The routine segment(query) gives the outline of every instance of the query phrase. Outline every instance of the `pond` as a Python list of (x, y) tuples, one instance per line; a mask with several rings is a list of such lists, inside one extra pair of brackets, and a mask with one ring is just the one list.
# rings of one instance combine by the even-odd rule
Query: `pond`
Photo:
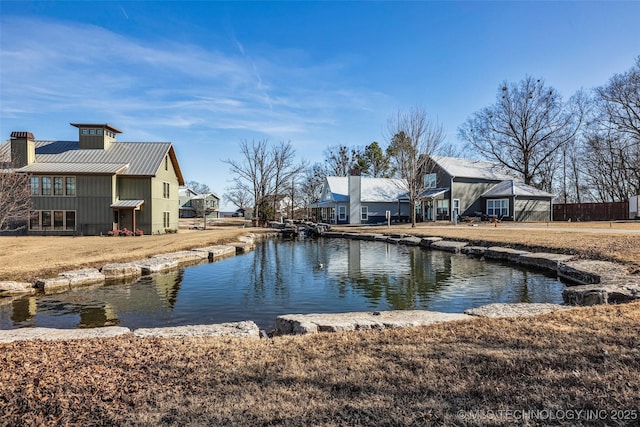
[(530, 271), (499, 263), (415, 247), (357, 240), (320, 238), (316, 240), (290, 241), (271, 239), (258, 243), (255, 251), (243, 255), (181, 269), (172, 273), (145, 277), (132, 284), (78, 288), (62, 294), (32, 296), (9, 300), (0, 298), (0, 329), (32, 327), (78, 328), (117, 325), (131, 328), (172, 326), (253, 320), (263, 329), (273, 329), (277, 315), (297, 313), (316, 313), (418, 309), (455, 313), (490, 303), (514, 303), (518, 302), (561, 303), (564, 284), (554, 277), (537, 271)]

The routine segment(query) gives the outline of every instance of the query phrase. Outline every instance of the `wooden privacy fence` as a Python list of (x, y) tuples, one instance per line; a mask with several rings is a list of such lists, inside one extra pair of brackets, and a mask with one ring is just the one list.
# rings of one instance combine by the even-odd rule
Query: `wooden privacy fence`
[(629, 201), (622, 202), (588, 203), (553, 204), (553, 221), (596, 221), (619, 220), (629, 219)]

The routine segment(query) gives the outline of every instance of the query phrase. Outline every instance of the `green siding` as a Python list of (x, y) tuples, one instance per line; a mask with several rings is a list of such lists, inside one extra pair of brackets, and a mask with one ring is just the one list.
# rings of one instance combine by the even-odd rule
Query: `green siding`
[(482, 194), (497, 184), (495, 181), (474, 181), (466, 179), (456, 179), (453, 184), (452, 199), (460, 199), (460, 215), (465, 216), (473, 216), (475, 212), (483, 212), (486, 210), (480, 197)]
[[(178, 230), (179, 226), (179, 186), (177, 174), (167, 154), (167, 161), (162, 161), (160, 166), (157, 171), (155, 177), (151, 179), (152, 222), (151, 227), (153, 233), (164, 233), (165, 227), (163, 223), (164, 219), (163, 212), (169, 212), (170, 223), (168, 228)], [(165, 198), (163, 184), (169, 182), (169, 198)], [(167, 170), (164, 169), (166, 164)]]
[(527, 198), (515, 198), (515, 221), (523, 221), (542, 222), (551, 220), (551, 202), (549, 199)]

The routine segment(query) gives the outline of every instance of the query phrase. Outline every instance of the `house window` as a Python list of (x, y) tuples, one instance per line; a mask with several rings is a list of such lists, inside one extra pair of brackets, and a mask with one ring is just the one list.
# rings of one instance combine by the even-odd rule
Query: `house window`
[(102, 135), (102, 129), (97, 129), (96, 131), (97, 135)]
[(64, 178), (62, 177), (53, 177), (53, 194), (56, 196), (60, 196), (64, 195)]
[(47, 210), (43, 211), (30, 211), (29, 230), (46, 230), (52, 228), (56, 230), (66, 230), (71, 231), (75, 230), (76, 220), (76, 211), (50, 211)]
[(509, 199), (487, 199), (487, 216), (496, 216), (498, 217), (503, 216), (509, 216)]
[(68, 230), (75, 230), (76, 216), (76, 212), (74, 211), (66, 211), (65, 214), (65, 229)]
[(41, 228), (44, 229), (51, 228), (52, 224), (52, 222), (51, 211), (42, 211), (41, 216)]
[(95, 134), (95, 130), (94, 129), (90, 129), (89, 132), (90, 135), (94, 135)]
[(30, 180), (30, 187), (31, 195), (35, 195), (36, 196), (40, 195), (40, 178), (38, 177), (31, 177)]
[(50, 196), (51, 194), (51, 185), (52, 185), (51, 181), (51, 177), (42, 177), (42, 195), (45, 196)]
[(164, 182), (163, 185), (163, 198), (167, 198), (166, 199), (170, 198), (170, 184), (166, 182)]
[(339, 220), (341, 221), (345, 221), (346, 219), (346, 206), (339, 206), (338, 209)]
[(75, 196), (76, 194), (76, 178), (74, 177), (66, 177), (66, 195), (69, 196)]
[(87, 133), (87, 129), (82, 129), (81, 131), (82, 135), (86, 135)]
[(40, 211), (31, 211), (30, 214), (30, 219), (29, 228), (32, 230), (36, 230), (40, 229)]
[(444, 218), (449, 216), (449, 200), (447, 199), (440, 199), (438, 200), (437, 201), (437, 218), (440, 219), (444, 219)]
[(168, 160), (169, 160), (167, 155), (165, 158), (165, 171), (168, 171), (168, 162), (169, 164)]
[(327, 209), (325, 208), (321, 208), (321, 216), (324, 222), (325, 221), (327, 220)]
[(437, 181), (435, 172), (430, 174), (426, 174), (424, 177), (424, 187), (427, 188), (436, 188)]
[(361, 220), (363, 221), (367, 221), (368, 219), (368, 207), (366, 206), (362, 206), (361, 209)]
[(170, 226), (170, 212), (166, 211), (164, 212), (163, 213), (163, 224), (164, 228), (169, 228)]
[(58, 230), (62, 230), (64, 227), (64, 212), (62, 211), (54, 211), (53, 214), (53, 221), (54, 229)]

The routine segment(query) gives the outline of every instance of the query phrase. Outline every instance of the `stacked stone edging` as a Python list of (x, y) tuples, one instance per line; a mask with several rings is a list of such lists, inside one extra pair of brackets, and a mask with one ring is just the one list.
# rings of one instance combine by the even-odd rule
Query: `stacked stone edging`
[(449, 321), (470, 319), (470, 316), (459, 313), (444, 313), (419, 310), (396, 310), (392, 311), (339, 313), (309, 314), (293, 314), (278, 316), (276, 320), (276, 335), (287, 335), (310, 334), (322, 332), (330, 332), (398, 328), (427, 325)]
[(221, 336), (249, 338), (260, 338), (260, 332), (257, 325), (251, 321), (243, 321), (209, 325), (195, 325), (161, 328), (143, 328), (132, 330), (126, 327), (118, 327), (114, 326), (108, 327), (81, 329), (60, 329), (36, 327), (6, 330), (0, 330), (0, 343), (29, 340), (70, 340), (96, 338), (107, 338), (132, 334), (138, 338), (158, 337), (173, 338), (200, 337), (217, 337)]
[(46, 293), (56, 293), (68, 291), (75, 287), (93, 285), (103, 285), (107, 283), (120, 282), (125, 283), (136, 280), (141, 276), (167, 272), (185, 266), (207, 261), (214, 261), (225, 257), (247, 252), (255, 249), (255, 241), (277, 235), (277, 233), (266, 233), (258, 235), (251, 233), (245, 236), (240, 236), (237, 242), (225, 245), (219, 245), (155, 255), (145, 259), (124, 263), (110, 263), (105, 265), (100, 269), (88, 268), (64, 272), (53, 278), (37, 279), (34, 283), (10, 281), (0, 281), (0, 298), (8, 296), (16, 296), (33, 294), (40, 290)]
[(28, 282), (6, 281), (0, 281), (0, 297), (9, 296), (16, 296), (34, 294), (36, 291), (36, 289), (32, 283)]
[(466, 309), (463, 313), (473, 316), (495, 318), (505, 318), (531, 316), (535, 316), (569, 308), (570, 307), (558, 304), (544, 303), (494, 303), (471, 309)]

